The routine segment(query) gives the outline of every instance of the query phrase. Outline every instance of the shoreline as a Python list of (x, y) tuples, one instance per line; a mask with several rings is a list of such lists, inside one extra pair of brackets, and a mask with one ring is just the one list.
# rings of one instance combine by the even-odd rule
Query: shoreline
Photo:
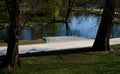
[[(45, 40), (41, 39), (37, 39), (35, 40), (19, 40), (19, 45), (23, 45), (36, 44), (42, 44), (46, 43)], [(0, 47), (8, 46), (7, 45), (5, 42), (1, 41), (0, 42)]]

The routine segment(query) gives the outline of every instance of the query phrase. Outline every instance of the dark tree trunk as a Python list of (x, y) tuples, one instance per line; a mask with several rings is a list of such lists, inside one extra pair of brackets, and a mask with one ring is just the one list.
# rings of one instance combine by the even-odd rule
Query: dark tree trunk
[(70, 34), (70, 30), (68, 22), (69, 18), (70, 15), (73, 7), (74, 1), (75, 0), (68, 0), (68, 7), (66, 17), (65, 19), (66, 23), (65, 22), (66, 28), (66, 35), (69, 35)]
[(4, 67), (6, 67), (10, 70), (16, 69), (19, 65), (19, 57), (18, 50), (19, 48), (18, 47), (19, 43), (18, 45), (19, 37), (19, 29), (18, 31), (19, 25), (19, 12), (20, 14), (19, 7), (19, 0), (6, 0), (6, 5), (8, 9), (8, 13), (10, 18), (10, 23), (9, 32), (9, 36), (6, 42), (8, 43), (7, 51), (5, 59), (4, 63), (3, 61)]
[(112, 21), (114, 17), (115, 9), (115, 1), (117, 0), (105, 0), (105, 3), (102, 16), (100, 25), (98, 31), (95, 41), (93, 45), (92, 49), (96, 51), (110, 51), (109, 38), (110, 33), (112, 26)]

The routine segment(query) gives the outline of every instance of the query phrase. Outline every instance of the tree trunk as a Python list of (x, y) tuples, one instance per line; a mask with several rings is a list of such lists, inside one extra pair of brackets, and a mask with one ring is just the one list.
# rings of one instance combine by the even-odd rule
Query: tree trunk
[(19, 46), (18, 48), (19, 43), (18, 45), (19, 37), (19, 29), (18, 31), (19, 25), (19, 13), (20, 15), (19, 6), (19, 0), (6, 0), (6, 5), (8, 9), (8, 13), (10, 18), (10, 23), (9, 32), (9, 36), (7, 40), (8, 45), (7, 49), (6, 58), (5, 56), (5, 61), (3, 62), (4, 66), (5, 67), (6, 67), (10, 70), (16, 69), (19, 65), (19, 56), (18, 52)]
[(65, 19), (66, 23), (65, 22), (66, 28), (66, 35), (67, 35), (71, 34), (69, 24), (68, 23), (69, 17), (71, 13), (73, 7), (74, 1), (75, 0), (68, 0), (68, 7), (66, 17)]
[(105, 0), (105, 3), (102, 16), (100, 25), (98, 31), (95, 41), (93, 45), (92, 49), (96, 51), (110, 51), (109, 38), (110, 33), (112, 26), (112, 21), (114, 17), (115, 9), (115, 1), (117, 0)]

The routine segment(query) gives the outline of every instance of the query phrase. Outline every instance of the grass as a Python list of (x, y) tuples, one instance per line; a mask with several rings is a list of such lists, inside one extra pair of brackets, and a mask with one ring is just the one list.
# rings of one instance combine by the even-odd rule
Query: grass
[(115, 48), (115, 52), (111, 53), (99, 52), (86, 51), (90, 48), (76, 49), (70, 50), (66, 50), (50, 52), (46, 52), (31, 54), (21, 55), (21, 67), (17, 70), (13, 72), (11, 72), (4, 70), (0, 70), (0, 74), (119, 74), (120, 72), (120, 45), (113, 45), (115, 46), (111, 46), (114, 50)]

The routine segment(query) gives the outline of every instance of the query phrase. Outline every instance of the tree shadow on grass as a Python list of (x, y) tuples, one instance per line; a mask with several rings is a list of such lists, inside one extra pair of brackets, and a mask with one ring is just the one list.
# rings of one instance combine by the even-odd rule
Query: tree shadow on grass
[(66, 54), (79, 53), (90, 52), (91, 50), (91, 48), (78, 48), (74, 49), (70, 49), (60, 50), (48, 51), (44, 51), (32, 53), (20, 54), (20, 57), (26, 57), (39, 56), (43, 56), (56, 55), (62, 55)]
[(3, 64), (3, 62), (5, 58), (5, 56), (0, 56), (0, 71), (2, 71), (4, 67)]
[[(39, 56), (43, 56), (56, 55), (60, 55), (64, 54), (62, 55), (66, 54), (79, 53), (89, 52), (92, 51), (90, 47), (86, 47), (88, 48), (82, 48), (70, 49), (60, 50), (48, 51), (44, 51), (31, 53), (20, 54), (20, 57), (26, 57)], [(0, 61), (2, 61), (3, 60), (5, 56), (0, 56)]]
[[(62, 55), (66, 54), (79, 53), (83, 53), (92, 51), (91, 48), (77, 48), (75, 49), (68, 49), (62, 50), (48, 51), (43, 51), (39, 52), (31, 53), (20, 54), (20, 57), (32, 57), (35, 56), (33, 57), (37, 56), (35, 57), (39, 56), (43, 56), (56, 55)], [(0, 56), (0, 66), (3, 64), (1, 64), (2, 62), (5, 58), (5, 56)], [(0, 67), (0, 68), (1, 68), (2, 67)]]

